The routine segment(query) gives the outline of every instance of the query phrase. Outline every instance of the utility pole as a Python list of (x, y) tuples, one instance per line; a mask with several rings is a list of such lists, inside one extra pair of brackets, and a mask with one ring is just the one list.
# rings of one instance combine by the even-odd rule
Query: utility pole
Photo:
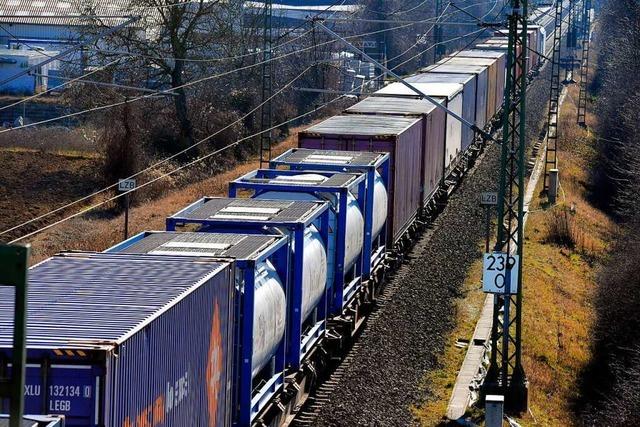
[(434, 25), (434, 41), (435, 45), (434, 54), (434, 63), (438, 62), (446, 52), (445, 46), (443, 43), (443, 36), (442, 25), (439, 24), (440, 18), (441, 13), (442, 15), (442, 0), (436, 0), (435, 9), (435, 13), (436, 21)]
[(583, 20), (582, 21), (583, 26), (582, 31), (582, 51), (580, 77), (580, 89), (578, 107), (577, 123), (582, 126), (586, 127), (587, 92), (588, 82), (589, 59), (590, 49), (591, 23), (591, 12), (592, 4), (591, 0), (584, 0)]
[(547, 123), (548, 127), (547, 136), (547, 146), (545, 154), (544, 191), (548, 191), (550, 183), (550, 170), (557, 169), (557, 144), (558, 132), (559, 110), (559, 98), (561, 90), (560, 72), (560, 68), (562, 37), (562, 0), (556, 0), (555, 5), (555, 19), (554, 32), (552, 61), (551, 65), (552, 69), (551, 73), (550, 92)]
[[(507, 13), (509, 31), (507, 73), (507, 80), (505, 89), (500, 180), (498, 200), (498, 233), (495, 253), (501, 253), (506, 267), (501, 291), (494, 294), (494, 304), (491, 340), (491, 363), (486, 383), (487, 394), (504, 396), (506, 405), (511, 412), (520, 413), (528, 408), (528, 383), (522, 363), (522, 264), (524, 232), (524, 194), (525, 150), (526, 146), (525, 133), (527, 66), (527, 23), (528, 5), (527, 0), (510, 0), (510, 9)], [(514, 272), (516, 278), (512, 279)]]
[(261, 117), (260, 156), (260, 168), (267, 167), (271, 160), (272, 133), (271, 129), (273, 118), (271, 96), (272, 98), (273, 69), (272, 60), (272, 42), (273, 38), (272, 21), (272, 0), (265, 0), (263, 14), (263, 53), (262, 58), (263, 62), (262, 69), (262, 98)]
[(26, 357), (27, 311), (27, 286), (28, 262), (30, 250), (29, 246), (14, 246), (0, 245), (0, 286), (11, 286), (15, 288), (13, 341), (11, 375), (7, 377), (0, 378), (0, 398), (9, 399), (10, 403), (10, 411), (9, 427), (19, 427), (23, 425)]

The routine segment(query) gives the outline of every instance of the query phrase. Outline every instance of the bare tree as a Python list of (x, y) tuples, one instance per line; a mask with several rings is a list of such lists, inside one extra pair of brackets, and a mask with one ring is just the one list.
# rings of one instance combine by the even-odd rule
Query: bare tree
[[(184, 148), (194, 144), (195, 134), (187, 92), (183, 86), (193, 78), (198, 78), (237, 64), (232, 61), (215, 61), (218, 57), (238, 56), (240, 61), (255, 42), (246, 32), (252, 27), (243, 25), (244, 14), (242, 0), (201, 0), (197, 2), (186, 2), (182, 0), (132, 0), (127, 10), (133, 15), (142, 15), (141, 21), (125, 31), (121, 31), (101, 43), (102, 49), (98, 49), (97, 56), (105, 60), (127, 53), (130, 57), (124, 56), (116, 73), (118, 78), (159, 89), (174, 89), (173, 103), (179, 133), (178, 148)], [(94, 11), (100, 8), (100, 0), (93, 0), (87, 3), (83, 2), (83, 9), (87, 15), (100, 15)], [(90, 31), (97, 31), (112, 23), (97, 16)]]

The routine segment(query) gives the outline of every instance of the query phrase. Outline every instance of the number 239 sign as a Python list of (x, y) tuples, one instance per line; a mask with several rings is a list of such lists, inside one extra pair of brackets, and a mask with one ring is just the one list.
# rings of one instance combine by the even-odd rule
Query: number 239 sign
[(483, 291), (487, 293), (502, 294), (508, 293), (506, 290), (508, 277), (510, 280), (509, 286), (511, 295), (517, 293), (518, 289), (519, 257), (518, 255), (509, 256), (505, 253), (501, 252), (494, 252), (484, 254), (483, 273)]

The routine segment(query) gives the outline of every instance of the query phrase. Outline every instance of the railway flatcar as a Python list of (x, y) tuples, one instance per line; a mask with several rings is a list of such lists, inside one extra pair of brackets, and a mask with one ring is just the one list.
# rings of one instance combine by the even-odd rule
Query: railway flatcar
[(370, 262), (363, 250), (365, 225), (369, 221), (373, 222), (373, 218), (365, 218), (364, 213), (368, 211), (366, 205), (375, 201), (366, 199), (366, 175), (362, 173), (340, 173), (328, 171), (318, 171), (310, 172), (304, 171), (263, 169), (251, 172), (229, 183), (229, 196), (232, 198), (246, 195), (252, 198), (271, 200), (325, 201), (330, 202), (329, 221), (329, 244), (328, 251), (329, 265), (328, 269), (329, 281), (332, 285), (328, 311), (332, 314), (340, 314), (361, 291), (363, 266), (363, 262)]
[[(320, 253), (320, 257), (312, 264), (315, 268), (306, 286), (294, 286), (290, 277), (290, 251), (288, 238), (282, 235), (254, 234), (154, 232), (143, 232), (107, 250), (108, 253), (163, 255), (173, 257), (229, 258), (235, 260), (235, 298), (237, 302), (236, 327), (232, 341), (238, 353), (232, 364), (233, 376), (231, 394), (234, 399), (226, 409), (231, 412), (231, 419), (235, 425), (249, 425), (271, 399), (283, 389), (288, 359), (296, 360), (299, 356), (296, 350), (288, 347), (287, 343), (302, 339), (301, 322), (292, 321), (298, 313), (302, 313), (302, 319), (312, 315), (316, 319), (323, 319), (326, 315), (327, 279), (326, 268), (326, 253)], [(186, 327), (198, 327), (193, 324)]]
[[(322, 307), (315, 308), (310, 302), (318, 300), (318, 304), (325, 305), (323, 301), (317, 299), (319, 283), (326, 275), (326, 288), (331, 286), (328, 269), (334, 262), (329, 259), (329, 206), (328, 202), (276, 200), (216, 198), (204, 197), (171, 216), (167, 220), (167, 230), (171, 232), (192, 230), (207, 233), (227, 233), (240, 235), (253, 234), (281, 234), (287, 236), (290, 242), (290, 281), (292, 288), (293, 306), (305, 302), (306, 309), (293, 311), (290, 320), (287, 361), (290, 368), (299, 369), (326, 329), (326, 317)], [(299, 291), (305, 296), (298, 296)]]

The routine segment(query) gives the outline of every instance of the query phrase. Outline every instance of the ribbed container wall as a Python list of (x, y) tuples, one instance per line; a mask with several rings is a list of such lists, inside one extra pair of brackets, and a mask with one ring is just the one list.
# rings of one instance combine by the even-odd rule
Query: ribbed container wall
[(423, 126), (421, 119), (415, 119), (408, 128), (398, 135), (389, 135), (376, 137), (368, 136), (365, 131), (362, 135), (348, 135), (326, 134), (320, 135), (303, 132), (299, 134), (299, 148), (356, 151), (385, 152), (390, 153), (390, 174), (393, 178), (389, 189), (389, 197), (394, 210), (389, 219), (390, 226), (389, 238), (394, 242), (398, 239), (414, 219), (421, 205), (421, 187)]
[(432, 197), (437, 190), (444, 176), (444, 165), (443, 161), (445, 153), (445, 138), (446, 134), (445, 130), (447, 119), (447, 113), (443, 110), (439, 109), (435, 109), (427, 118), (425, 126), (426, 140), (425, 151), (423, 159), (424, 174), (424, 189), (423, 198), (425, 203)]
[(118, 426), (165, 425), (170, 426), (227, 426), (231, 425), (232, 397), (233, 330), (235, 310), (233, 306), (234, 280), (231, 268), (227, 267), (123, 343), (109, 359), (105, 395), (108, 410), (105, 414), (105, 426)]
[(499, 106), (497, 99), (501, 97), (501, 93), (499, 91), (499, 82), (498, 61), (494, 59), (476, 58), (463, 58), (453, 57), (451, 58), (446, 58), (446, 64), (457, 65), (464, 65), (487, 66), (489, 74), (488, 77), (490, 94), (492, 94), (489, 100), (490, 104), (493, 100), (493, 108), (489, 113), (492, 118)]
[[(486, 80), (484, 87), (479, 85), (479, 77), (477, 74), (431, 73), (420, 73), (404, 79), (409, 82), (440, 82), (442, 83), (451, 82), (463, 84), (463, 96), (466, 104), (469, 99), (473, 99), (476, 104), (472, 106), (473, 112), (473, 121), (478, 127), (483, 128), (486, 123)], [(469, 116), (468, 110), (472, 108), (468, 106), (466, 110)], [(463, 138), (467, 142), (470, 138)], [(469, 129), (471, 132), (473, 135), (473, 130)]]

